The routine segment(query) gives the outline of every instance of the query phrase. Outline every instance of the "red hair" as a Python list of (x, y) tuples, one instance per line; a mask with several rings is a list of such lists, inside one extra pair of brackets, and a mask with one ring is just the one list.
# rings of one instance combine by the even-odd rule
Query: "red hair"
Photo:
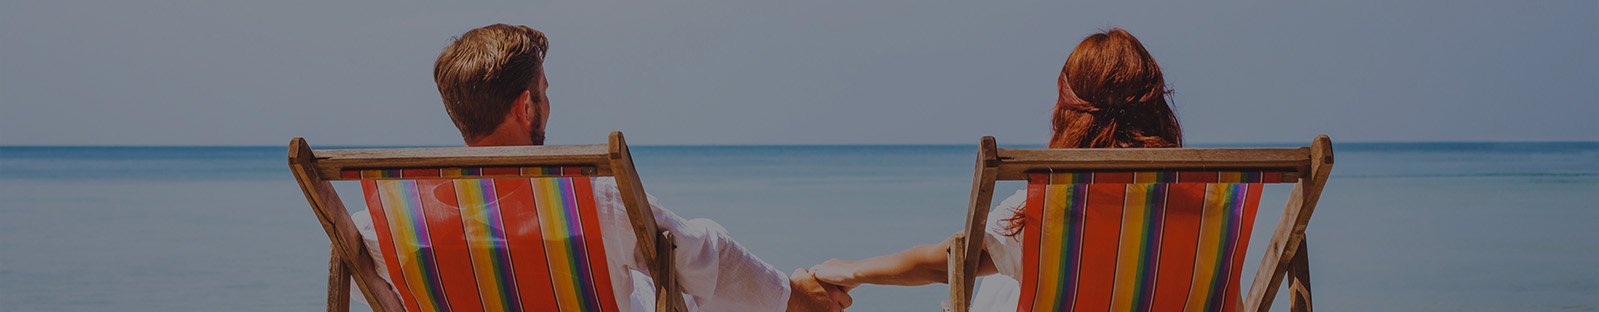
[[(1182, 146), (1181, 127), (1166, 98), (1169, 93), (1159, 66), (1140, 42), (1128, 32), (1119, 28), (1113, 28), (1108, 31), (1089, 35), (1069, 55), (1058, 79), (1059, 92), (1052, 116), (1052, 135), (1048, 148), (1158, 148)], [(1011, 217), (1006, 219), (1006, 234), (1012, 236), (1019, 234), (1024, 224), (1019, 210)]]
[(1049, 148), (1125, 148), (1148, 147), (1180, 147), (1182, 143), (1181, 127), (1166, 98), (1168, 92), (1159, 66), (1140, 42), (1128, 32), (1118, 27), (1108, 31), (1087, 36), (1069, 55), (1058, 79), (1059, 92), (1052, 119), (1054, 133), (1049, 143)]

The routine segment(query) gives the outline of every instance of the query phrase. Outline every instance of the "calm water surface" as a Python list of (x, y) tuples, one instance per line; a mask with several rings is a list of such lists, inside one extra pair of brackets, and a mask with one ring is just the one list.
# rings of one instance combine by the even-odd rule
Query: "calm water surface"
[[(0, 311), (310, 311), (322, 309), (328, 242), (285, 165), (282, 147), (0, 147)], [(1422, 143), (1418, 144), (1338, 144), (1338, 163), (1308, 232), (1317, 307), (1332, 311), (1599, 311), (1599, 163), (1599, 143)], [(786, 271), (835, 257), (860, 258), (939, 240), (955, 231), (963, 219), (974, 154), (972, 146), (748, 146), (744, 147), (637, 147), (634, 153), (647, 189), (680, 215), (716, 219), (763, 259)], [(920, 287), (862, 287), (853, 293), (858, 311), (925, 311), (937, 309), (946, 289), (939, 285)], [(1286, 196), (1287, 186), (1272, 186), (1264, 199), (1244, 276), (1251, 276)], [(997, 194), (1008, 195), (1021, 185), (1002, 183)], [(344, 194), (359, 194), (353, 185), (338, 185)]]

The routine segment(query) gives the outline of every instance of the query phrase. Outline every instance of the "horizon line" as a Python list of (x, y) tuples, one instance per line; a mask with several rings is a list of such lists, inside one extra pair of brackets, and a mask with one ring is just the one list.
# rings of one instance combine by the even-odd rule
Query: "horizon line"
[[(629, 144), (634, 147), (876, 147), (887, 146), (904, 147), (927, 146), (967, 146), (977, 144), (973, 143), (865, 143), (819, 144), (804, 143), (794, 144)], [(214, 148), (218, 147), (241, 148), (287, 147), (285, 145), (228, 145), (224, 144), (208, 145), (199, 144), (185, 145), (113, 145), (79, 144), (0, 144), (0, 148), (55, 148), (78, 147), (127, 148)], [(1364, 145), (1377, 144), (1545, 144), (1568, 143), (1592, 143), (1599, 144), (1599, 140), (1533, 140), (1511, 141), (1477, 141), (1455, 140), (1431, 141), (1379, 141), (1334, 142), (1335, 145), (1352, 144)], [(1309, 143), (1307, 142), (1204, 142), (1188, 144), (1193, 147), (1220, 146), (1289, 146)], [(368, 145), (318, 144), (330, 148), (388, 148), (411, 147), (457, 147), (461, 145)], [(999, 144), (1003, 146), (1041, 146), (1044, 144)], [(555, 146), (564, 145), (589, 145), (587, 144), (546, 144)]]

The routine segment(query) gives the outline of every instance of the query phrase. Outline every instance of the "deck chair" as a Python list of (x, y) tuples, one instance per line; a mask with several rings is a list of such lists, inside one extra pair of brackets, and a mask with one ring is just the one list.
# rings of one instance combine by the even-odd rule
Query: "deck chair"
[[(614, 177), (638, 241), (636, 247), (646, 260), (657, 290), (656, 311), (686, 311), (672, 266), (672, 233), (658, 230), (621, 132), (612, 132), (607, 145), (312, 150), (302, 137), (291, 140), (287, 162), (331, 242), (327, 311), (344, 311), (348, 309), (351, 277), (374, 311), (617, 311), (591, 185), (592, 177)], [(330, 181), (359, 181), (376, 229), (387, 270), (380, 273)], [(385, 274), (394, 282), (393, 291), (380, 276)]]
[[(990, 136), (981, 140), (965, 228), (951, 241), (949, 271), (951, 310), (967, 312), (983, 241), (995, 180), (1027, 180), (1027, 198), (1022, 210), (1023, 277), (1017, 278), (1021, 288), (1017, 311), (1268, 311), (1284, 277), (1290, 281), (1292, 311), (1311, 311), (1311, 299), (1305, 229), (1333, 164), (1330, 139), (1323, 134), (1308, 147), (1244, 149), (1001, 149)], [(1284, 212), (1245, 299), (1240, 298), (1239, 278), (1263, 183), (1295, 183)]]

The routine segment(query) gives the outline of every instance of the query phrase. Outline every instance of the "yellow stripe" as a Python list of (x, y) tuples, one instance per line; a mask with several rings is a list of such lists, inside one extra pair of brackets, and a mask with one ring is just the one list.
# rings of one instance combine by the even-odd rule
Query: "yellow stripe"
[[(1065, 251), (1062, 244), (1066, 222), (1066, 216), (1071, 213), (1065, 210), (1068, 199), (1066, 196), (1071, 184), (1060, 184), (1052, 183), (1046, 187), (1046, 196), (1044, 201), (1041, 242), (1038, 266), (1038, 291), (1035, 296), (1034, 311), (1054, 311), (1059, 310), (1055, 305), (1056, 301), (1063, 296), (1057, 285), (1062, 279), (1066, 278), (1065, 273), (1058, 269), (1062, 261), (1061, 256)], [(1061, 178), (1059, 174), (1051, 178)]]
[(489, 220), (487, 203), (483, 202), (483, 190), (479, 180), (457, 179), (454, 182), (462, 218), (464, 231), (481, 300), (486, 311), (507, 311), (507, 307), (503, 306), (504, 299), (500, 292), (503, 282), (498, 277), (493, 260), (493, 239), (490, 226), (494, 220)]
[(1228, 171), (1226, 172), (1220, 172), (1218, 175), (1218, 183), (1240, 183), (1242, 180), (1242, 173), (1235, 171)]
[(1213, 291), (1210, 286), (1215, 278), (1213, 269), (1217, 265), (1219, 250), (1223, 233), (1222, 223), (1227, 217), (1228, 212), (1225, 206), (1227, 188), (1222, 184), (1207, 184), (1199, 241), (1196, 256), (1189, 296), (1187, 300), (1186, 311), (1204, 311), (1208, 299)]
[(1138, 282), (1140, 258), (1142, 251), (1142, 236), (1145, 230), (1146, 210), (1145, 204), (1149, 195), (1146, 187), (1136, 184), (1128, 184), (1126, 188), (1117, 258), (1111, 311), (1131, 311), (1137, 301), (1135, 289)]
[(558, 189), (552, 178), (534, 178), (532, 184), (536, 198), (547, 259), (558, 304), (561, 311), (581, 311), (581, 301), (572, 281), (577, 278), (572, 274), (581, 274), (567, 260), (572, 258), (565, 244), (571, 234), (566, 232), (568, 226), (563, 218), (562, 206)]
[(1157, 172), (1147, 171), (1145, 172), (1136, 172), (1134, 176), (1134, 183), (1153, 183), (1157, 182), (1158, 176)]
[(425, 284), (425, 278), (420, 265), (411, 262), (417, 261), (415, 252), (420, 250), (420, 246), (416, 243), (417, 235), (416, 231), (417, 225), (407, 216), (411, 213), (403, 206), (408, 199), (404, 198), (403, 180), (378, 180), (377, 183), (385, 211), (385, 216), (389, 221), (392, 241), (397, 254), (397, 261), (400, 265), (404, 280), (395, 282), (403, 282), (416, 299), (420, 307), (437, 307), (436, 298), (432, 298)]
[[(1051, 182), (1053, 184), (1082, 184), (1091, 182), (1088, 174), (1063, 173), (1061, 174), (1055, 174)], [(1083, 177), (1080, 180), (1079, 177)]]

